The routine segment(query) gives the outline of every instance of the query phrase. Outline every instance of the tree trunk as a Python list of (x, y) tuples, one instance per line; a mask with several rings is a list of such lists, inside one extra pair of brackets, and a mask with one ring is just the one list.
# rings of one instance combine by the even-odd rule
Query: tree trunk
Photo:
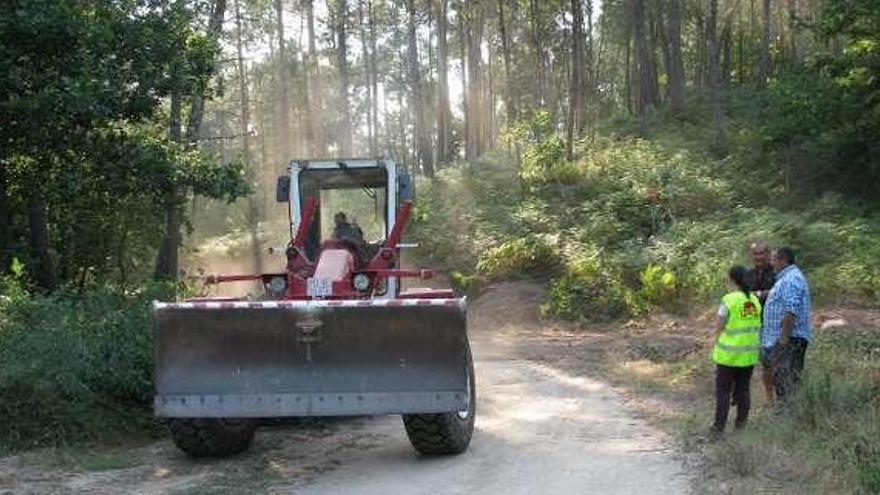
[(276, 159), (278, 163), (285, 163), (291, 158), (290, 137), (290, 120), (289, 75), (287, 63), (288, 58), (284, 28), (284, 13), (282, 0), (275, 0), (276, 26), (276, 31), (278, 50), (278, 75), (279, 81), (278, 126), (277, 155)]
[(770, 43), (772, 18), (771, 17), (771, 0), (763, 0), (762, 19), (763, 24), (758, 77), (758, 83), (759, 87), (764, 87), (767, 83), (770, 72), (770, 51), (769, 47)]
[(448, 19), (448, 0), (437, 0), (437, 46), (438, 68), (437, 128), (437, 152), (438, 166), (451, 161), (450, 128), (450, 108), (448, 74), (448, 60), (449, 56), (447, 39)]
[(667, 78), (665, 90), (665, 100), (671, 100), (671, 88), (672, 56), (668, 34), (668, 30), (667, 26), (668, 22), (665, 17), (663, 2), (659, 0), (655, 1), (655, 7), (657, 14), (657, 23), (656, 30), (660, 45), (663, 58), (663, 64)]
[(467, 38), (465, 34), (466, 15), (465, 8), (465, 0), (460, 0), (458, 5), (457, 16), (457, 25), (459, 38), (460, 56), (460, 72), (462, 91), (463, 132), (462, 138), (464, 142), (465, 159), (468, 155), (469, 142), (471, 138), (471, 129), (472, 124), (470, 114), (470, 110), (468, 101), (469, 97), (469, 88), (467, 74)]
[(378, 83), (379, 73), (377, 65), (377, 49), (375, 23), (372, 0), (367, 0), (367, 9), (369, 36), (370, 51), (369, 55), (370, 61), (371, 85), (371, 92), (373, 96), (371, 103), (373, 107), (371, 114), (373, 119), (372, 127), (373, 131), (373, 141), (371, 144), (371, 153), (375, 156), (379, 156), (378, 137), (380, 128), (378, 98)]
[[(632, 80), (633, 71), (632, 54), (632, 36), (628, 33), (626, 37), (626, 43), (624, 49), (624, 97), (626, 109), (629, 115), (633, 114)], [(631, 32), (631, 25), (627, 27)]]
[[(163, 240), (157, 255), (154, 271), (154, 278), (159, 279), (176, 280), (179, 272), (179, 259), (178, 252), (182, 239), (180, 229), (182, 224), (185, 193), (173, 182), (167, 185), (164, 195), (165, 229)], [(195, 144), (199, 138), (204, 111), (205, 94), (193, 94), (191, 98), (190, 114), (186, 131), (186, 141), (191, 144)], [(183, 143), (182, 126), (182, 99), (179, 93), (173, 92), (171, 96), (170, 111), (169, 140), (176, 143)], [(214, 5), (208, 27), (208, 37), (219, 38), (222, 33), (222, 26), (226, 8), (227, 0), (215, 0)]]
[(788, 0), (787, 2), (789, 33), (789, 42), (790, 46), (789, 50), (790, 54), (790, 62), (793, 64), (799, 64), (802, 59), (802, 49), (800, 41), (801, 37), (798, 32), (798, 28), (797, 24), (798, 20), (798, 5), (797, 0)]
[(583, 18), (580, 0), (570, 0), (570, 11), (572, 18), (570, 75), (569, 98), (569, 109), (567, 123), (567, 153), (569, 161), (574, 159), (574, 141), (582, 133), (585, 117), (584, 94), (584, 71)]
[(598, 92), (597, 87), (598, 75), (598, 71), (593, 22), (594, 9), (593, 4), (593, 0), (585, 0), (586, 15), (586, 73), (585, 104), (587, 108), (586, 122), (589, 130), (588, 134), (591, 142), (593, 141), (598, 117)]
[(653, 57), (647, 41), (645, 0), (633, 0), (633, 6), (634, 40), (638, 70), (638, 96), (636, 102), (637, 113), (643, 120), (659, 101), (659, 87), (657, 77), (656, 68), (653, 61)]
[(46, 292), (50, 292), (56, 288), (57, 280), (52, 260), (49, 253), (49, 234), (44, 197), (36, 191), (29, 200), (29, 237), (30, 249), (35, 259), (35, 264), (32, 268), (34, 281), (37, 287)]
[(352, 137), (351, 112), (349, 104), (349, 72), (347, 54), (347, 21), (348, 11), (347, 0), (337, 0), (335, 33), (336, 39), (337, 68), (339, 73), (339, 100), (338, 109), (340, 117), (340, 121), (336, 136), (340, 155), (346, 157), (352, 153)]
[(256, 162), (251, 155), (250, 144), (250, 108), (247, 74), (243, 52), (242, 30), (243, 28), (240, 7), (241, 0), (235, 0), (236, 49), (237, 53), (237, 64), (239, 80), (240, 114), (240, 126), (242, 153), (248, 175), (249, 181), (255, 188), (257, 193), (248, 196), (248, 222), (255, 273), (263, 273), (262, 258), (262, 251), (258, 233), (258, 225), (260, 217), (259, 199), (255, 196), (263, 190), (259, 182), (260, 174), (256, 167)]
[(7, 274), (11, 263), (9, 250), (12, 236), (12, 211), (8, 193), (8, 173), (7, 171), (8, 163), (4, 162), (0, 164), (0, 276)]
[(725, 87), (729, 86), (732, 68), (732, 26), (729, 18), (721, 32), (720, 48), (721, 52), (720, 61), (720, 86)]
[(406, 0), (408, 39), (408, 69), (410, 92), (410, 103), (413, 113), (413, 135), (417, 148), (416, 168), (421, 170), (428, 177), (434, 177), (433, 158), (425, 115), (423, 86), (418, 53), (418, 43), (416, 31), (416, 12), (414, 0)]
[(529, 0), (530, 39), (533, 45), (533, 49), (536, 59), (536, 93), (537, 95), (536, 102), (539, 107), (545, 107), (547, 103), (546, 94), (546, 76), (547, 66), (543, 43), (543, 21), (541, 17), (542, 13), (540, 6), (541, 0)]
[(324, 134), (323, 103), (322, 105), (323, 89), (317, 52), (314, 13), (313, 0), (304, 0), (308, 43), (308, 61), (305, 72), (310, 76), (309, 93), (309, 124), (312, 134), (310, 146), (312, 157), (323, 157), (326, 149), (326, 144)]
[(358, 0), (357, 6), (358, 20), (358, 32), (361, 51), (364, 75), (365, 102), (367, 137), (367, 148), (371, 158), (376, 156), (373, 145), (374, 135), (373, 122), (374, 120), (372, 115), (373, 107), (372, 101), (374, 97), (372, 90), (372, 75), (370, 69), (370, 45), (368, 39), (368, 25), (367, 13), (364, 0)]
[(513, 94), (514, 88), (511, 73), (512, 62), (511, 58), (510, 41), (508, 33), (507, 19), (505, 13), (505, 3), (509, 0), (498, 0), (499, 26), (499, 33), (501, 38), (505, 77), (504, 100), (507, 124), (512, 127), (517, 117), (517, 112), (516, 99)]
[[(180, 245), (181, 210), (181, 200), (177, 185), (172, 182), (167, 185), (163, 198), (165, 222), (165, 233), (157, 255), (154, 271), (154, 279), (176, 280), (179, 268), (178, 250)], [(169, 140), (175, 143), (182, 143), (182, 103), (179, 93), (173, 92), (170, 98)]]
[(465, 32), (468, 50), (468, 84), (469, 136), (467, 141), (466, 156), (467, 160), (475, 160), (484, 152), (486, 124), (484, 117), (485, 111), (483, 96), (484, 91), (483, 82), (481, 47), (483, 35), (484, 21), (484, 13), (481, 5), (473, 2), (466, 5)]
[(709, 68), (710, 76), (710, 91), (713, 108), (714, 122), (716, 130), (718, 151), (722, 151), (726, 143), (726, 139), (724, 129), (724, 114), (721, 93), (721, 83), (719, 71), (719, 66), (720, 44), (717, 34), (718, 0), (709, 0), (709, 13), (707, 21), (707, 34), (710, 50)]

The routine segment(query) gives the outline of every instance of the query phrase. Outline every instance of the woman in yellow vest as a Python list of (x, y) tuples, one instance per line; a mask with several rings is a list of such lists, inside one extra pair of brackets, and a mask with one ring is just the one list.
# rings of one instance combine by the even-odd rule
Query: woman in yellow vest
[(750, 406), (750, 384), (753, 368), (759, 361), (761, 320), (761, 305), (757, 295), (749, 292), (746, 283), (747, 268), (741, 266), (733, 266), (729, 272), (729, 283), (734, 290), (724, 296), (718, 312), (717, 325), (714, 336), (713, 360), (716, 364), (716, 408), (713, 434), (723, 433), (727, 422), (732, 390), (737, 409), (735, 427), (739, 429), (745, 426), (748, 418)]

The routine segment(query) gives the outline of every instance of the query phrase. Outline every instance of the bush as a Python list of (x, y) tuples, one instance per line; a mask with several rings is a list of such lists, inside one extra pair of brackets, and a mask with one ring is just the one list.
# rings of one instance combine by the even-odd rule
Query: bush
[(108, 438), (120, 432), (142, 432), (152, 424), (150, 408), (153, 388), (153, 338), (150, 302), (168, 293), (164, 287), (152, 287), (136, 294), (122, 294), (105, 289), (79, 294), (62, 293), (54, 295), (7, 299), (0, 306), (0, 425), (0, 446), (14, 448)]
[(637, 294), (639, 299), (647, 306), (672, 307), (677, 301), (677, 291), (678, 287), (676, 275), (667, 268), (654, 264), (650, 264), (641, 272), (640, 277), (641, 286)]
[(542, 307), (542, 312), (571, 320), (585, 319), (590, 320), (606, 320), (620, 317), (630, 313), (633, 309), (633, 296), (631, 291), (620, 283), (621, 276), (615, 269), (603, 263), (600, 257), (595, 256), (571, 262), (563, 275), (551, 283), (546, 303)]
[(531, 236), (505, 242), (498, 246), (490, 249), (482, 256), (477, 264), (477, 271), (493, 277), (504, 277), (516, 274), (528, 273), (542, 275), (550, 273), (559, 265), (559, 254), (543, 238), (536, 236)]
[[(524, 274), (556, 275), (546, 307), (547, 312), (575, 319), (640, 313), (658, 308), (669, 310), (708, 305), (729, 290), (726, 274), (732, 264), (749, 264), (747, 245), (757, 239), (794, 248), (818, 303), (830, 301), (869, 304), (880, 302), (880, 216), (840, 194), (826, 193), (799, 204), (783, 192), (774, 169), (767, 167), (760, 151), (761, 136), (746, 124), (762, 115), (746, 93), (734, 95), (737, 112), (748, 113), (746, 122), (731, 120), (735, 156), (717, 160), (701, 147), (703, 121), (683, 122), (671, 117), (653, 129), (655, 140), (630, 137), (600, 138), (580, 149), (581, 160), (566, 162), (562, 140), (553, 134), (552, 117), (545, 113), (527, 114), (508, 135), (524, 151), (521, 169), (507, 152), (491, 152), (476, 163), (461, 163), (441, 171), (437, 180), (423, 182), (416, 231), (426, 249), (421, 250), (436, 264), (470, 274), (480, 272), (496, 277)], [(591, 294), (591, 302), (583, 303), (585, 294)], [(680, 125), (689, 129), (683, 137)]]

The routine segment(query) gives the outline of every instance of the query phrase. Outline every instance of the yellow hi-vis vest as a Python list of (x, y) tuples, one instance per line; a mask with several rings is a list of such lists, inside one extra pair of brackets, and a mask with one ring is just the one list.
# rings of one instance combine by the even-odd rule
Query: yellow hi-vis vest
[(726, 294), (721, 300), (728, 310), (728, 317), (726, 325), (715, 345), (713, 353), (713, 359), (717, 364), (734, 367), (746, 367), (756, 365), (759, 361), (761, 320), (761, 303), (755, 294), (751, 294), (747, 297), (742, 291)]

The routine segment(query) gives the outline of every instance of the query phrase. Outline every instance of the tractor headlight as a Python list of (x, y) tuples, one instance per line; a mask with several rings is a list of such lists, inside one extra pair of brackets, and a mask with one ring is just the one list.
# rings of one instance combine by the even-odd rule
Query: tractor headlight
[(287, 286), (287, 282), (285, 278), (281, 276), (277, 276), (271, 278), (268, 285), (269, 291), (273, 294), (277, 296), (283, 295), (285, 291)]
[(357, 274), (353, 277), (353, 285), (356, 290), (363, 292), (368, 290), (370, 286), (370, 277), (365, 274), (361, 273)]

